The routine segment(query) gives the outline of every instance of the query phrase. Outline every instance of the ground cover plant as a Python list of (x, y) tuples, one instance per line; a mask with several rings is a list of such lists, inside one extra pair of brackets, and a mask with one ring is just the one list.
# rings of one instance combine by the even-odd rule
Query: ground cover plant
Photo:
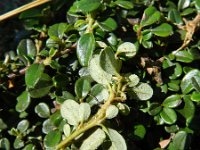
[(199, 38), (200, 0), (87, 0), (55, 0), (24, 11), (14, 18), (9, 18), (0, 22), (0, 52), (1, 56), (0, 67), (0, 149), (46, 150), (97, 150), (124, 150), (128, 149), (135, 150), (144, 150), (149, 149), (160, 150), (164, 149), (173, 150), (199, 149), (200, 127), (200, 64), (200, 42)]

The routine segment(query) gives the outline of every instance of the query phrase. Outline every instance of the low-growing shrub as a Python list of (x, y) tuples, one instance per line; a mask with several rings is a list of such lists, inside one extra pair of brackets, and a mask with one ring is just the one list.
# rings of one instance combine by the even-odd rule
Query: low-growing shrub
[[(174, 1), (166, 0), (161, 1), (157, 0), (77, 0), (71, 1), (55, 0), (49, 3), (22, 12), (15, 21), (21, 24), (20, 30), (15, 33), (19, 41), (16, 47), (7, 50), (4, 44), (3, 56), (0, 62), (0, 148), (8, 150), (13, 149), (31, 150), (35, 149), (62, 150), (76, 149), (85, 150), (103, 149), (122, 150), (130, 149), (139, 150), (153, 149), (158, 150), (162, 149), (177, 150), (198, 149), (198, 143), (200, 124), (199, 106), (200, 96), (200, 74), (199, 65), (200, 53), (198, 29), (200, 20), (200, 0), (178, 0)], [(8, 45), (14, 42), (10, 40)]]

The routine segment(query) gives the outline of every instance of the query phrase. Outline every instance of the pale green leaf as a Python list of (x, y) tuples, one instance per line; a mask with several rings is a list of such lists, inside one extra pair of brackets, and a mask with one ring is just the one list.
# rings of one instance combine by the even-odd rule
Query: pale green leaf
[(78, 125), (80, 119), (79, 118), (79, 110), (80, 106), (79, 105), (76, 101), (69, 99), (67, 100), (61, 104), (61, 116), (65, 119), (67, 120), (70, 125)]
[(99, 128), (93, 132), (88, 138), (84, 140), (80, 148), (78, 149), (83, 150), (95, 150), (102, 144), (106, 137), (106, 135), (104, 131)]
[(107, 119), (111, 119), (117, 116), (119, 111), (119, 110), (115, 105), (111, 105), (107, 108), (106, 113), (106, 117)]
[(89, 104), (87, 103), (81, 103), (80, 105), (79, 112), (80, 122), (87, 121), (91, 113), (91, 109)]
[(89, 72), (92, 78), (98, 83), (105, 85), (109, 84), (111, 81), (112, 75), (105, 72), (100, 66), (100, 59), (99, 55), (95, 55), (91, 60), (89, 64)]

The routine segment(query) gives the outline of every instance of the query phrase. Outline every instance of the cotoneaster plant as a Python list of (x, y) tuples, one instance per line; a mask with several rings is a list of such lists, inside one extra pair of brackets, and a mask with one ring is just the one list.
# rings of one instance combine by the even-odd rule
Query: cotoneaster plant
[[(181, 150), (194, 148), (194, 139), (199, 137), (198, 124), (200, 82), (200, 74), (198, 62), (200, 58), (198, 35), (194, 34), (199, 30), (199, 14), (200, 2), (196, 1), (184, 0), (173, 1), (121, 0), (84, 0), (68, 1), (56, 0), (46, 4), (23, 12), (18, 16), (26, 30), (15, 51), (6, 51), (4, 59), (0, 63), (0, 84), (2, 104), (0, 122), (0, 148), (8, 150), (13, 149), (31, 150), (36, 149), (59, 150), (68, 150), (72, 149), (89, 150), (101, 149), (105, 150), (148, 149), (157, 149)], [(9, 120), (5, 115), (10, 115)]]

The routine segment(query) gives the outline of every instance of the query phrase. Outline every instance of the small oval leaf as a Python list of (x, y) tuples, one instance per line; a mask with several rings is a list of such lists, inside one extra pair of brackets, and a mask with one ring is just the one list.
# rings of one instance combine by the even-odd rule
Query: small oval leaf
[(127, 146), (125, 141), (123, 137), (115, 130), (110, 128), (107, 128), (107, 132), (106, 132), (108, 135), (112, 144), (110, 148), (108, 149), (111, 150), (127, 150)]
[(80, 122), (82, 122), (88, 120), (89, 117), (91, 113), (91, 109), (89, 104), (87, 103), (81, 103), (80, 105), (79, 112)]
[(52, 131), (50, 131), (44, 138), (44, 146), (47, 148), (53, 148), (60, 142), (62, 134), (61, 135), (60, 131), (56, 130)]
[(111, 81), (112, 75), (105, 72), (100, 66), (100, 59), (99, 55), (95, 55), (91, 60), (89, 66), (89, 72), (92, 78), (98, 83), (105, 85), (109, 84)]
[(26, 91), (22, 92), (17, 98), (17, 102), (18, 101), (16, 106), (16, 110), (17, 112), (21, 112), (25, 111), (28, 107), (30, 103), (31, 99), (29, 93)]
[(88, 64), (92, 56), (93, 52), (95, 48), (95, 39), (93, 34), (91, 33), (87, 33), (83, 35), (82, 35), (78, 41), (76, 52), (77, 52), (77, 56), (79, 61), (82, 66), (88, 66)]
[(169, 36), (173, 34), (173, 31), (172, 26), (166, 23), (164, 23), (159, 26), (155, 28), (151, 29), (151, 32), (155, 35), (161, 37), (165, 37)]
[(80, 150), (94, 150), (98, 148), (104, 141), (106, 137), (106, 135), (104, 131), (98, 128), (98, 129), (93, 132), (86, 140), (84, 140), (80, 148)]
[(131, 58), (135, 56), (137, 52), (137, 48), (138, 49), (136, 45), (130, 42), (125, 42), (120, 45), (119, 46), (117, 49), (117, 51), (115, 55), (118, 56), (124, 57)]
[(145, 9), (142, 19), (141, 23), (140, 23), (142, 27), (150, 25), (160, 20), (160, 16), (161, 16), (160, 12), (156, 10), (156, 8), (152, 6), (148, 7), (147, 9)]
[(172, 124), (176, 122), (177, 118), (177, 117), (176, 113), (173, 109), (164, 107), (160, 114), (161, 117), (166, 124)]
[(119, 110), (115, 105), (111, 105), (107, 108), (106, 113), (106, 117), (107, 119), (111, 119), (117, 116), (119, 111)]
[(48, 118), (50, 116), (50, 112), (49, 108), (47, 104), (42, 102), (43, 103), (39, 103), (35, 108), (35, 113), (38, 114), (39, 117), (44, 118)]
[(102, 85), (100, 84), (95, 84), (91, 89), (89, 96), (86, 100), (90, 105), (91, 106), (95, 105), (102, 102), (108, 98), (109, 96), (108, 90)]
[(26, 70), (25, 77), (25, 82), (27, 86), (27, 87), (31, 88), (35, 88), (34, 87), (37, 83), (41, 77), (43, 73), (44, 69), (44, 65), (42, 64), (33, 64)]
[(169, 96), (163, 101), (162, 105), (166, 107), (173, 108), (174, 108), (180, 105), (181, 101), (181, 96), (177, 94)]
[(66, 101), (62, 103), (61, 108), (61, 116), (67, 120), (70, 125), (78, 125), (80, 119), (79, 118), (79, 104), (73, 100), (70, 99), (66, 100)]
[(121, 65), (121, 61), (115, 59), (114, 53), (112, 49), (109, 47), (106, 48), (101, 52), (100, 57), (100, 65), (103, 70), (108, 73), (112, 75), (118, 75), (119, 71), (120, 73)]
[(147, 100), (151, 98), (153, 94), (153, 90), (149, 84), (145, 83), (140, 83), (135, 87), (134, 86), (133, 90), (138, 98), (141, 100)]
[(91, 86), (90, 82), (88, 78), (83, 77), (81, 78), (80, 78), (76, 81), (75, 86), (75, 92), (78, 98), (81, 99), (85, 98), (89, 92), (91, 88)]
[(23, 120), (19, 122), (17, 126), (17, 129), (22, 133), (23, 133), (28, 129), (29, 125), (29, 121), (27, 120)]

